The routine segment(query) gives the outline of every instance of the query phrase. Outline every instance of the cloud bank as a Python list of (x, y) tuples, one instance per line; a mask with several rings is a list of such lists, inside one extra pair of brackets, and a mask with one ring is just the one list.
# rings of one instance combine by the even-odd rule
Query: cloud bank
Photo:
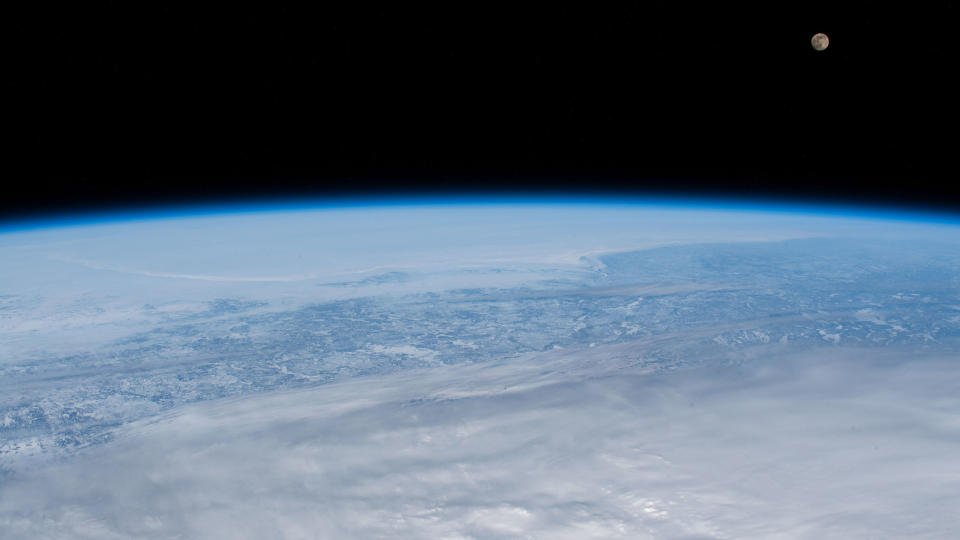
[(179, 409), (175, 414), (127, 425), (112, 442), (59, 464), (28, 463), (0, 480), (0, 537), (11, 538), (863, 538), (887, 537), (948, 538), (960, 528), (960, 375), (955, 358), (925, 358), (889, 350), (828, 348), (796, 353), (771, 345), (749, 359), (681, 371), (656, 371), (643, 365), (643, 349), (622, 344), (537, 354), (483, 365), (446, 366), (347, 381), (315, 388), (218, 401)]

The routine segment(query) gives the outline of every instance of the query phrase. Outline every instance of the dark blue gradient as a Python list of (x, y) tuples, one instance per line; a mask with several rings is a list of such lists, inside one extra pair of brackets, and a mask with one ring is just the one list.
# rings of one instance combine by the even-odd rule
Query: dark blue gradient
[(262, 198), (257, 200), (147, 205), (108, 210), (63, 212), (56, 214), (0, 221), (0, 233), (49, 228), (91, 225), (139, 220), (170, 219), (226, 214), (315, 210), (341, 208), (366, 208), (411, 206), (502, 205), (574, 205), (696, 210), (762, 212), (842, 217), (960, 225), (960, 213), (941, 210), (885, 204), (858, 204), (795, 202), (772, 198), (651, 196), (593, 194), (543, 195), (518, 193), (510, 195), (416, 195)]

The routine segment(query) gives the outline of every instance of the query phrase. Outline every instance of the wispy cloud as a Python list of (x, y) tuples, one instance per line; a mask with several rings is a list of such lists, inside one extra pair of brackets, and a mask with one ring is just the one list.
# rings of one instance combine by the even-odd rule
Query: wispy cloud
[(313, 279), (317, 278), (320, 274), (301, 274), (282, 276), (253, 276), (245, 277), (199, 274), (160, 272), (126, 267), (108, 264), (95, 261), (63, 256), (50, 256), (51, 259), (80, 265), (89, 269), (102, 270), (142, 276), (164, 278), (222, 282), (292, 282)]

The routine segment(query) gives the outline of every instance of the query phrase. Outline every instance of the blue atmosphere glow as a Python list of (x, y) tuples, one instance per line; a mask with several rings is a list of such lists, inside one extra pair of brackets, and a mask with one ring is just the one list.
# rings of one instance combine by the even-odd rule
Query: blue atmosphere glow
[(64, 227), (137, 220), (173, 219), (207, 215), (354, 208), (456, 206), (535, 206), (542, 205), (561, 206), (582, 205), (616, 207), (663, 208), (736, 212), (756, 212), (788, 214), (838, 216), (857, 218), (952, 224), (960, 224), (960, 215), (946, 211), (918, 209), (914, 207), (893, 205), (792, 202), (776, 199), (717, 197), (654, 197), (635, 195), (556, 195), (519, 194), (515, 195), (402, 195), (380, 196), (267, 198), (259, 200), (149, 205), (132, 205), (127, 208), (85, 211), (67, 211), (57, 214), (0, 221), (0, 232), (53, 227)]

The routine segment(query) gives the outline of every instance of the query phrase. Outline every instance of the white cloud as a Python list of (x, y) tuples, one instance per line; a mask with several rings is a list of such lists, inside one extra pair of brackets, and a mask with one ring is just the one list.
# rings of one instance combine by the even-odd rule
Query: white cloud
[(786, 538), (947, 537), (960, 528), (960, 421), (960, 372), (950, 360), (921, 359), (876, 349), (827, 348), (785, 358), (774, 345), (766, 357), (739, 365), (657, 373), (629, 368), (631, 361), (602, 346), (584, 351), (560, 350), (492, 364), (433, 368), (352, 380), (320, 387), (190, 406), (166, 417), (138, 422), (119, 431), (117, 440), (59, 465), (27, 464), (0, 484), (0, 537), (20, 538)]
[(387, 346), (376, 344), (368, 347), (368, 351), (377, 354), (381, 354), (391, 356), (407, 357), (420, 360), (426, 363), (432, 363), (436, 362), (437, 351), (417, 347), (410, 345), (397, 345)]

